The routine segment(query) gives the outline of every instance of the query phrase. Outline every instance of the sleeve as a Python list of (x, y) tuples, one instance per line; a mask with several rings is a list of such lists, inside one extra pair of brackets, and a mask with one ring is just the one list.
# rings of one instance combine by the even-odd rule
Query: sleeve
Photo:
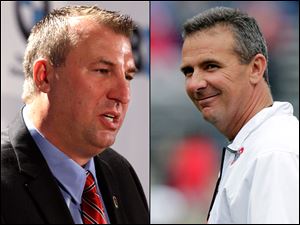
[(258, 157), (254, 166), (250, 195), (248, 213), (249, 223), (270, 224), (275, 223), (284, 224), (299, 223), (299, 154), (280, 151), (271, 151), (263, 154)]

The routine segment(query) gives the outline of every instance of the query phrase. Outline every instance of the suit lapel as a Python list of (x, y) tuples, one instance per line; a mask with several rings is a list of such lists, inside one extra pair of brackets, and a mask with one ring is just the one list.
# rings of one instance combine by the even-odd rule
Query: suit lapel
[(27, 188), (28, 192), (36, 204), (39, 211), (47, 223), (56, 223), (67, 224), (74, 223), (70, 213), (67, 207), (57, 184), (48, 167), (46, 162), (35, 143), (25, 125), (21, 114), (14, 122), (9, 130), (9, 136), (13, 147), (17, 157), (20, 173), (26, 175), (27, 181), (24, 185)]
[(99, 156), (95, 156), (94, 159), (97, 177), (99, 187), (102, 194), (106, 209), (108, 213), (110, 221), (112, 224), (121, 223), (126, 223), (126, 217), (124, 216), (121, 204), (119, 195), (116, 184), (114, 182), (115, 178), (114, 177), (110, 166), (104, 161), (99, 158)]
[(66, 205), (58, 187), (53, 179), (49, 179), (49, 175), (45, 172), (43, 172), (35, 179), (27, 185), (28, 191), (42, 213), (47, 223), (54, 224), (74, 224), (72, 217)]

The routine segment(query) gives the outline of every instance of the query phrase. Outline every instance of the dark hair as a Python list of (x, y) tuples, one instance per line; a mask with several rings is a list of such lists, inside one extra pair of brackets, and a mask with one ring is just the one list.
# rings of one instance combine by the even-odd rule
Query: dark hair
[[(268, 54), (267, 49), (266, 42), (263, 36), (255, 19), (242, 12), (237, 9), (235, 9), (224, 7), (216, 7), (205, 11), (186, 21), (184, 25), (184, 30), (182, 35), (183, 39), (197, 32), (202, 30), (211, 28), (217, 25), (221, 25), (228, 26), (231, 30), (234, 36), (235, 40), (234, 51), (238, 54), (241, 63), (248, 64), (255, 55), (259, 53), (263, 54), (268, 62)], [(268, 85), (269, 84), (268, 71), (267, 66), (263, 76)]]

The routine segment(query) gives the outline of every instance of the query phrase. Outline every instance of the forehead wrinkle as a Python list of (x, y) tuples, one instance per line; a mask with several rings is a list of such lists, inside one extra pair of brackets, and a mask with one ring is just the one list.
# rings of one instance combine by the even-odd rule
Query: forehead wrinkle
[[(215, 47), (216, 47), (234, 52), (235, 42), (235, 38), (232, 32), (230, 27), (225, 25), (220, 24), (216, 25), (216, 26), (202, 30), (196, 32), (187, 37), (184, 41), (184, 45), (186, 45), (186, 43), (190, 44), (190, 42), (199, 42), (203, 45), (204, 43), (202, 42), (213, 42), (209, 44), (208, 44), (206, 48)], [(197, 49), (198, 45), (194, 45), (193, 48)], [(224, 41), (224, 35), (226, 35), (226, 39)], [(202, 49), (203, 47), (200, 46)]]
[(221, 46), (216, 48), (212, 47), (208, 47), (204, 46), (204, 47), (197, 45), (197, 40), (189, 40), (189, 42), (184, 45), (182, 51), (182, 65), (183, 67), (191, 65), (197, 65), (201, 64), (206, 61), (215, 61), (219, 63), (224, 64), (228, 63), (228, 58), (224, 57), (227, 55), (234, 56), (234, 58), (238, 57), (236, 53), (233, 48), (224, 46), (226, 47)]

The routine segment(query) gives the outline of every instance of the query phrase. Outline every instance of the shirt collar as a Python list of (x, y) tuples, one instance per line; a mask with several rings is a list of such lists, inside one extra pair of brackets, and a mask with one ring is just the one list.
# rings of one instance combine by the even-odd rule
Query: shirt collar
[(228, 150), (233, 153), (238, 151), (242, 149), (243, 147), (242, 145), (249, 135), (253, 132), (272, 116), (279, 115), (293, 115), (293, 108), (291, 104), (287, 102), (281, 102), (275, 101), (271, 107), (268, 107), (263, 109), (259, 112), (246, 123), (238, 133), (234, 139), (226, 148)]
[(86, 175), (85, 171), (89, 170), (96, 179), (95, 167), (93, 157), (84, 167), (82, 167), (57, 148), (45, 138), (41, 132), (37, 129), (27, 116), (28, 108), (26, 105), (23, 109), (23, 117), (26, 125), (31, 135), (38, 146), (42, 154), (46, 160), (49, 167), (52, 173), (59, 183), (70, 196), (75, 200), (77, 204), (81, 204), (81, 199), (85, 184), (86, 180)]

